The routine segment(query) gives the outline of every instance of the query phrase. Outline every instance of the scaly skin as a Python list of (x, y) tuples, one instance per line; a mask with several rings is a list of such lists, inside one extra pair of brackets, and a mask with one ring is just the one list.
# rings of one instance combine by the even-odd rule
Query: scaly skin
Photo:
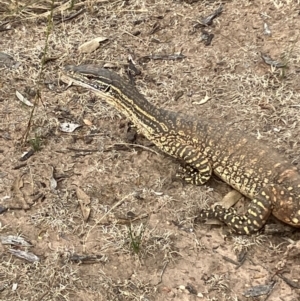
[(212, 173), (252, 200), (245, 215), (237, 215), (233, 209), (228, 210), (220, 206), (200, 212), (199, 219), (215, 217), (223, 221), (239, 234), (248, 234), (258, 231), (266, 222), (271, 213), (280, 220), (295, 227), (300, 227), (300, 176), (295, 167), (287, 161), (274, 150), (261, 142), (234, 129), (224, 127), (222, 121), (218, 123), (203, 119), (199, 120), (188, 116), (159, 108), (148, 102), (142, 94), (132, 85), (117, 74), (93, 65), (82, 65), (80, 66), (67, 66), (64, 75), (65, 80), (71, 80), (74, 84), (88, 88), (117, 109), (133, 122), (141, 133), (156, 145), (163, 152), (182, 161), (185, 165), (182, 169), (186, 173), (184, 177), (185, 181), (197, 185), (201, 185), (208, 181)]

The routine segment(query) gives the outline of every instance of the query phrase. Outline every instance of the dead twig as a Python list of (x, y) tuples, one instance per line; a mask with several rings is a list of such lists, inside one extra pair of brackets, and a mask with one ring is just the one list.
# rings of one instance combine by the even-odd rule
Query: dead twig
[(181, 53), (175, 53), (173, 54), (155, 54), (144, 56), (139, 59), (139, 62), (142, 62), (146, 60), (178, 60), (186, 58), (186, 56)]
[(69, 21), (77, 17), (86, 11), (86, 10), (87, 9), (83, 8), (74, 13), (69, 15), (70, 16), (63, 17), (59, 20), (54, 23), (57, 25), (61, 23)]

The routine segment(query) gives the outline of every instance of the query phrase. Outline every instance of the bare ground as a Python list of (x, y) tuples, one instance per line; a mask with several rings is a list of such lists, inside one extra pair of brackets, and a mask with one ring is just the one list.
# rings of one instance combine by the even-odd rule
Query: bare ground
[[(231, 189), (215, 178), (202, 188), (186, 185), (174, 180), (178, 163), (163, 154), (141, 137), (135, 138), (121, 114), (86, 90), (66, 87), (59, 79), (62, 68), (67, 64), (93, 63), (113, 68), (125, 77), (129, 54), (142, 74), (136, 77), (136, 87), (158, 106), (200, 117), (205, 115), (213, 119), (222, 119), (225, 127), (233, 127), (270, 144), (295, 164), (299, 164), (299, 139), (300, 5), (298, 0), (224, 1), (224, 10), (205, 31), (215, 34), (210, 46), (206, 46), (201, 39), (199, 21), (219, 7), (218, 1), (196, 1), (147, 0), (112, 1), (98, 0), (66, 2), (58, 1), (51, 17), (51, 1), (4, 1), (0, 10), (0, 50), (14, 58), (1, 63), (0, 98), (0, 208), (11, 208), (0, 215), (0, 235), (2, 239), (10, 235), (24, 237), (31, 247), (0, 244), (0, 300), (242, 300), (296, 301), (300, 299), (299, 231), (291, 229), (280, 235), (261, 233), (247, 238), (228, 233), (225, 226), (194, 224), (198, 209), (221, 199)], [(99, 48), (91, 53), (79, 53), (78, 46), (97, 37), (105, 37)], [(245, 291), (256, 285), (270, 285), (269, 295), (246, 298)], [(180, 54), (187, 56), (179, 60), (146, 60), (141, 57), (157, 54)], [(36, 104), (31, 123), (28, 129), (32, 107), (25, 106), (16, 96), (16, 90)], [(285, 68), (275, 68), (262, 62), (261, 52), (284, 64)], [(37, 255), (40, 261), (32, 263), (11, 253), (25, 251)], [(71, 133), (62, 132), (59, 125), (65, 122), (77, 123), (82, 126)], [(21, 156), (33, 147), (39, 150), (26, 160), (20, 161)], [(86, 9), (70, 20), (60, 21), (81, 9)], [(271, 35), (264, 34), (264, 21), (268, 24)], [(47, 62), (42, 64), (45, 42)], [(26, 142), (22, 144), (27, 128), (29, 132)], [(237, 205), (242, 208), (248, 201), (243, 200)], [(87, 222), (82, 215), (90, 210)], [(47, 30), (51, 33), (46, 44)], [(42, 99), (35, 96), (38, 91)]]

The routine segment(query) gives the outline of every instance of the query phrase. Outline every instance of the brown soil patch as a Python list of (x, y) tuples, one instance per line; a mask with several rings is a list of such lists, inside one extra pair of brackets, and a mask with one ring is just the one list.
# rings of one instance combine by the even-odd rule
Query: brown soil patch
[[(225, 127), (234, 127), (259, 138), (285, 154), (296, 166), (299, 162), (299, 114), (300, 28), (299, 2), (286, 0), (280, 1), (224, 1), (224, 11), (205, 31), (215, 34), (209, 47), (201, 41), (201, 29), (194, 25), (220, 6), (216, 1), (110, 0), (74, 1), (72, 9), (70, 3), (55, 1), (54, 20), (48, 43), (47, 56), (48, 60), (40, 74), (41, 60), (45, 46), (50, 1), (7, 1), (0, 7), (1, 51), (13, 57), (14, 62), (1, 63), (0, 100), (1, 125), (0, 130), (0, 206), (12, 208), (0, 214), (0, 236), (19, 235), (31, 243), (31, 247), (0, 245), (1, 258), (0, 273), (0, 300), (241, 300), (295, 301), (300, 299), (299, 284), (300, 264), (295, 241), (299, 240), (299, 231), (295, 230), (277, 236), (262, 234), (249, 237), (224, 234), (225, 226), (194, 225), (193, 221), (199, 209), (209, 202), (220, 201), (229, 188), (215, 178), (203, 187), (184, 186), (173, 179), (178, 163), (161, 153), (141, 137), (135, 143), (144, 147), (116, 147), (121, 143), (131, 143), (127, 120), (118, 112), (86, 90), (73, 87), (68, 89), (59, 79), (61, 68), (67, 64), (93, 63), (100, 65), (108, 64), (124, 76), (128, 55), (132, 56), (141, 72), (136, 81), (137, 88), (152, 102), (159, 106), (201, 117), (207, 114), (212, 120), (223, 118)], [(36, 91), (40, 92), (41, 98), (34, 112), (27, 143), (21, 144), (32, 110), (16, 98), (16, 90), (34, 103)], [(243, 293), (253, 286), (270, 284), (275, 281), (269, 296), (246, 298)], [(78, 46), (96, 37), (108, 37), (98, 49), (90, 54), (78, 53)], [(154, 54), (172, 54), (181, 52), (187, 57), (180, 60), (156, 60), (140, 61), (141, 57)], [(84, 221), (77, 189), (84, 191), (91, 212), (88, 221)], [(40, 261), (32, 263), (12, 255), (10, 249), (30, 252), (39, 257)], [(272, 68), (261, 60), (261, 52), (287, 64), (286, 68)], [(59, 126), (63, 122), (77, 123), (83, 126), (72, 133), (61, 133)], [(28, 160), (20, 161), (22, 154), (30, 149), (32, 144), (41, 146)], [(60, 22), (61, 18), (81, 10), (85, 10), (73, 19)], [(243, 264), (237, 265), (227, 259), (237, 261), (241, 253), (245, 255)], [(272, 36), (264, 35), (264, 21), (268, 24)], [(126, 222), (130, 216), (139, 217), (129, 226)], [(79, 256), (88, 256), (89, 261), (82, 260)], [(207, 103), (199, 104), (207, 96)]]

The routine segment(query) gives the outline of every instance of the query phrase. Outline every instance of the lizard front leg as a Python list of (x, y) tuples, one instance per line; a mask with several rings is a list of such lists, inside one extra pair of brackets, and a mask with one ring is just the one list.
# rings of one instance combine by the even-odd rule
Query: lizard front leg
[(176, 176), (182, 179), (187, 183), (190, 183), (196, 185), (202, 185), (206, 183), (210, 178), (212, 174), (212, 168), (207, 158), (203, 157), (199, 152), (199, 151), (190, 146), (184, 146), (177, 151), (177, 155), (184, 163), (184, 165), (179, 167), (179, 170)]

